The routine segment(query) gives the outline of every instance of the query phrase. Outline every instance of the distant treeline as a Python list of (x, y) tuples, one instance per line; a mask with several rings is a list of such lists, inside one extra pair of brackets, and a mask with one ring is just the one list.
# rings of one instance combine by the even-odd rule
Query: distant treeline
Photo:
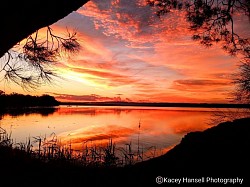
[(16, 93), (6, 94), (2, 91), (0, 89), (0, 107), (1, 109), (8, 108), (22, 108), (26, 107), (45, 106), (55, 106), (59, 105), (59, 103), (53, 96), (47, 95), (37, 96), (25, 95)]
[(138, 102), (60, 102), (60, 105), (75, 105), (94, 106), (129, 106), (148, 107), (188, 107), (207, 108), (250, 108), (250, 104), (243, 104), (217, 103), (165, 103), (167, 102), (158, 103), (142, 102), (144, 103)]

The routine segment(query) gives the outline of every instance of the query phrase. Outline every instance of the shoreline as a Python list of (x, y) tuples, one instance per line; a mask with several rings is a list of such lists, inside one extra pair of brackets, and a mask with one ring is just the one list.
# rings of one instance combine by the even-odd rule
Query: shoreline
[(59, 105), (62, 105), (73, 106), (71, 105), (80, 106), (123, 106), (144, 107), (181, 107), (186, 108), (184, 107), (197, 108), (250, 108), (250, 104), (240, 104), (220, 103), (169, 103), (165, 102), (161, 103), (147, 103), (127, 102), (60, 102), (59, 100)]

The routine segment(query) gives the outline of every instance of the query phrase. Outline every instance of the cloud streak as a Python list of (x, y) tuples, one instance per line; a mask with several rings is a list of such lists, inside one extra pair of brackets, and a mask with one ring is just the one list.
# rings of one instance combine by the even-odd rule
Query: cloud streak
[(94, 102), (111, 101), (122, 101), (121, 97), (120, 96), (114, 97), (106, 97), (99, 95), (94, 94), (88, 95), (77, 95), (67, 94), (51, 93), (52, 94), (56, 97), (55, 98), (61, 101), (72, 101), (89, 102)]
[(176, 90), (185, 91), (197, 91), (201, 92), (203, 91), (205, 92), (212, 91), (217, 88), (220, 87), (230, 84), (230, 81), (228, 80), (214, 80), (190, 79), (187, 79), (183, 80), (175, 80), (173, 83), (172, 88)]

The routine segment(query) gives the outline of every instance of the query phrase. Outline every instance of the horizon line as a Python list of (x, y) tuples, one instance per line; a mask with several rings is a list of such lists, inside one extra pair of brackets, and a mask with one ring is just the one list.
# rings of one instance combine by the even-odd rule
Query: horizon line
[(250, 108), (250, 104), (236, 103), (197, 103), (177, 102), (138, 102), (118, 101), (93, 101), (89, 102), (77, 101), (71, 102), (73, 101), (67, 102), (63, 101), (59, 101), (60, 105), (77, 105), (96, 106), (137, 106), (160, 107), (202, 107), (213, 108), (211, 107), (220, 108)]

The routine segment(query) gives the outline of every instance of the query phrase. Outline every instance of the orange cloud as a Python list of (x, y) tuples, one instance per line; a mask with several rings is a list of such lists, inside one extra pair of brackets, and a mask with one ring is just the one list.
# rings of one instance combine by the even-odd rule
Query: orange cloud
[(216, 90), (216, 88), (224, 87), (225, 88), (229, 86), (226, 86), (232, 82), (229, 80), (218, 80), (220, 79), (215, 80), (197, 79), (186, 79), (184, 80), (175, 80), (173, 83), (172, 88), (176, 90), (185, 91), (194, 91), (194, 92), (198, 90), (200, 92), (206, 92), (211, 91), (209, 92)]
[(106, 82), (107, 85), (112, 86), (121, 86), (125, 84), (131, 84), (136, 82), (136, 80), (129, 76), (127, 76), (116, 73), (102, 71), (102, 69), (96, 70), (92, 69), (80, 68), (71, 68), (72, 71), (78, 72), (91, 75), (94, 77), (89, 77), (89, 79), (103, 83), (104, 82)]
[(52, 93), (55, 97), (57, 100), (62, 101), (70, 101), (77, 102), (75, 101), (86, 102), (94, 102), (111, 101), (122, 101), (121, 97), (120, 96), (114, 97), (106, 97), (94, 94), (90, 95), (80, 95), (64, 94)]

